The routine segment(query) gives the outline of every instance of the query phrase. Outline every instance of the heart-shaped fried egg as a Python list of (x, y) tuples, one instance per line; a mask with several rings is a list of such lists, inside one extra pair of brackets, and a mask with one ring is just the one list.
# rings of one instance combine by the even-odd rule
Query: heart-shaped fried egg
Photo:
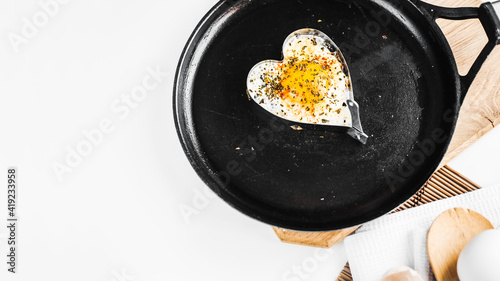
[(303, 123), (339, 126), (352, 126), (352, 120), (350, 110), (346, 103), (348, 99), (352, 99), (351, 81), (341, 53), (337, 51), (333, 41), (325, 34), (316, 30), (305, 29), (296, 31), (287, 37), (283, 46), (283, 61), (266, 60), (259, 63), (252, 68), (247, 79), (247, 88), (249, 96), (257, 103), (271, 113), (285, 119), (296, 122)]

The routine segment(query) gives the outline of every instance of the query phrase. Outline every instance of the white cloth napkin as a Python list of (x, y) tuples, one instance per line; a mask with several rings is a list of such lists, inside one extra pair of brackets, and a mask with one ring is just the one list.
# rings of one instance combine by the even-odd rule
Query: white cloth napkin
[(427, 232), (435, 218), (445, 210), (456, 207), (461, 207), (471, 209), (480, 213), (492, 222), (497, 228), (500, 224), (500, 184), (446, 199), (441, 200), (392, 214), (386, 215), (363, 225), (355, 234), (347, 237), (344, 241), (348, 259), (354, 281), (379, 281), (387, 270), (400, 265), (405, 265), (416, 270), (425, 281), (434, 280), (429, 263), (426, 248), (426, 242)]

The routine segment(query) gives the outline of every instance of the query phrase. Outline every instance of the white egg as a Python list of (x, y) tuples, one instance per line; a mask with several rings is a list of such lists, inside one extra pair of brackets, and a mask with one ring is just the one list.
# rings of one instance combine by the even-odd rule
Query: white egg
[(500, 281), (500, 230), (487, 230), (473, 237), (463, 249), (459, 257), (457, 265), (457, 270), (460, 281)]
[(400, 266), (391, 269), (385, 273), (384, 277), (380, 280), (383, 281), (423, 281), (423, 280), (418, 273), (414, 270), (406, 266)]

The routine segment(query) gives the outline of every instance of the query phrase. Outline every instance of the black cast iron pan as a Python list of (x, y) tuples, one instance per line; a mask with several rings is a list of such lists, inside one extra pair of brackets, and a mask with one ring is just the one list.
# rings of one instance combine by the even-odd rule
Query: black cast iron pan
[[(360, 224), (391, 211), (418, 191), (438, 166), (445, 153), (453, 133), (461, 104), (470, 85), (488, 55), (499, 41), (500, 24), (491, 4), (487, 3), (478, 8), (441, 8), (418, 1), (363, 0), (226, 0), (218, 3), (200, 22), (186, 46), (179, 63), (174, 90), (174, 114), (180, 140), (190, 162), (204, 182), (233, 207), (252, 217), (272, 225), (295, 230), (316, 231), (335, 230)], [(355, 99), (359, 104), (363, 127), (370, 138), (365, 146), (345, 134), (319, 126), (297, 131), (281, 120), (262, 113), (246, 95), (246, 76), (254, 64), (266, 59), (280, 59), (283, 40), (292, 32), (302, 28), (315, 28), (329, 35), (343, 52), (351, 73)], [(449, 45), (434, 20), (439, 17), (456, 20), (472, 18), (479, 18), (490, 40), (466, 76), (460, 76)]]

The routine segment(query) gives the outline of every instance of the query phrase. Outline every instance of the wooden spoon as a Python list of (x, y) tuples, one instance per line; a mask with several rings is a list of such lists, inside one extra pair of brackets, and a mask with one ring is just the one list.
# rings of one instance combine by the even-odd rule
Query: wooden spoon
[(457, 266), (458, 258), (464, 246), (476, 235), (486, 230), (494, 228), (490, 221), (480, 214), (472, 210), (461, 208), (454, 208), (446, 211), (438, 216), (430, 227), (427, 238), (427, 250), (431, 266), (437, 281), (458, 281)]

